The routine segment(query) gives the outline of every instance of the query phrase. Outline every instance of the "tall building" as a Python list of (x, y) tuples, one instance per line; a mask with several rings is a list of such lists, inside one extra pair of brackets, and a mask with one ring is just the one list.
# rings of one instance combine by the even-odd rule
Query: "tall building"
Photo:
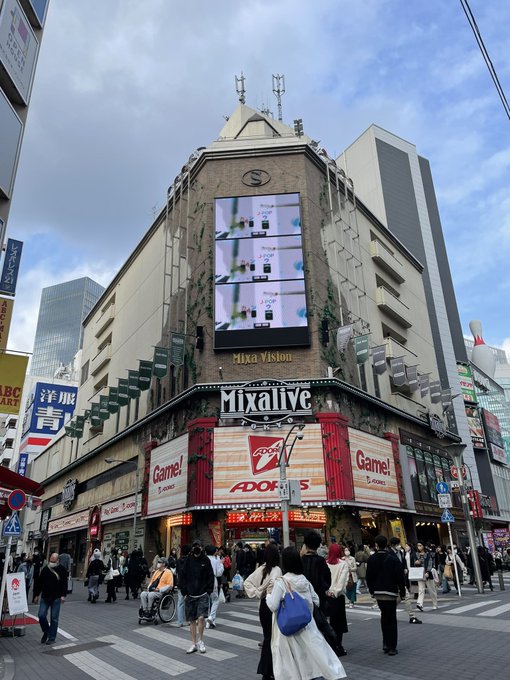
[(32, 361), (30, 372), (33, 376), (53, 377), (60, 367), (69, 365), (82, 345), (82, 321), (88, 314), (104, 291), (103, 287), (88, 277), (78, 279), (47, 287), (42, 290)]
[[(337, 162), (353, 180), (355, 191), (367, 206), (403, 243), (424, 266), (423, 279), (439, 372), (442, 387), (451, 390), (452, 395), (461, 394), (457, 362), (467, 362), (467, 354), (461, 327), (429, 161), (418, 155), (414, 145), (373, 124), (343, 152)], [(456, 430), (467, 447), (464, 453), (465, 462), (473, 468), (473, 483), (479, 489), (479, 482), (464, 405), (460, 399), (454, 399), (449, 410), (455, 416), (449, 420), (450, 428)]]
[(3, 245), (10, 205), (30, 99), (32, 87), (49, 0), (4, 0), (0, 5), (0, 184), (0, 250)]
[[(460, 439), (444, 427), (438, 368), (423, 276), (425, 263), (360, 200), (342, 169), (305, 134), (242, 104), (232, 114), (214, 142), (193, 152), (167, 191), (167, 203), (85, 319), (81, 376), (76, 411), (65, 432), (33, 461), (32, 474), (46, 489), (41, 513), (26, 516), (25, 535), (40, 535), (50, 551), (71, 553), (80, 572), (97, 541), (129, 547), (141, 544), (148, 559), (198, 535), (219, 545), (248, 537), (255, 542), (281, 537), (285, 525), (280, 508), (278, 464), (286, 450), (293, 500), (300, 489), (301, 499), (289, 514), (290, 537), (299, 547), (306, 529), (313, 526), (336, 539), (370, 543), (378, 532), (405, 538), (448, 542), (437, 499), (437, 483), (453, 479), (448, 444)], [(465, 542), (465, 524), (457, 495), (453, 498), (456, 540)], [(140, 515), (133, 535), (133, 514)]]

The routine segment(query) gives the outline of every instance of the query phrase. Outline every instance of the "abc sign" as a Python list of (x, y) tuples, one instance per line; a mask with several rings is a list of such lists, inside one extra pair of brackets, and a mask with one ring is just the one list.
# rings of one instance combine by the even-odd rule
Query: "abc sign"
[(247, 172), (243, 174), (242, 179), (243, 184), (247, 186), (255, 187), (262, 186), (268, 183), (272, 179), (268, 172), (258, 169), (247, 171)]

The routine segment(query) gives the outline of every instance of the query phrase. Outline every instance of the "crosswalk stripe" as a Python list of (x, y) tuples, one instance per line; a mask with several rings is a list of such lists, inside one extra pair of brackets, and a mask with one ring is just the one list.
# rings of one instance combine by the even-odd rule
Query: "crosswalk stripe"
[(223, 612), (222, 610), (222, 616), (226, 614), (236, 617), (254, 621), (259, 621), (259, 619), (258, 615), (243, 613), (244, 612), (229, 611)]
[[(177, 647), (183, 652), (187, 647), (191, 646), (191, 640), (188, 638), (183, 638), (176, 635), (159, 630), (135, 629), (136, 632), (149, 638), (168, 645)], [(207, 658), (216, 661), (224, 661), (237, 656), (236, 654), (222, 650), (214, 649), (209, 646), (210, 639), (208, 637), (203, 640), (207, 650), (206, 654)]]
[(262, 634), (262, 629), (259, 622), (258, 626), (246, 623), (241, 623), (237, 621), (234, 621), (223, 619), (219, 623), (223, 626), (231, 627), (236, 628), (238, 631), (241, 625), (243, 631), (248, 631), (257, 633)]
[(483, 612), (476, 615), (478, 616), (489, 617), (494, 617), (499, 615), (508, 611), (510, 611), (510, 604), (508, 603), (503, 605), (502, 605), (491, 610), (487, 612)]
[(98, 638), (99, 641), (110, 643), (112, 644), (112, 648), (137, 661), (158, 670), (159, 673), (163, 673), (171, 676), (175, 676), (195, 669), (195, 667), (189, 665), (151, 650), (149, 654), (146, 648), (116, 636), (112, 635)]
[(106, 678), (115, 678), (115, 680), (137, 680), (136, 678), (123, 672), (111, 665), (102, 661), (87, 651), (66, 655), (64, 658), (88, 675), (96, 680), (103, 680)]
[[(236, 645), (252, 649), (252, 650), (257, 648), (257, 641), (255, 640), (236, 635), (215, 629), (210, 632), (210, 637), (211, 641), (216, 639)], [(261, 628), (259, 628), (257, 632), (261, 633)]]
[(482, 601), (476, 602), (472, 604), (466, 605), (450, 610), (445, 613), (449, 614), (458, 614), (462, 613), (478, 608), (497, 603), (501, 600), (490, 600), (488, 601)]

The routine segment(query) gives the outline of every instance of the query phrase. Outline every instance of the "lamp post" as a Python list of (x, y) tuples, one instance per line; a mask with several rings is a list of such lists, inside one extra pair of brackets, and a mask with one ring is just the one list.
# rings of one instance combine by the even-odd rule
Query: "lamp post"
[(139, 486), (139, 479), (140, 469), (137, 462), (133, 461), (125, 461), (118, 459), (108, 458), (104, 458), (105, 462), (109, 464), (117, 463), (128, 464), (134, 466), (135, 474), (135, 498), (134, 502), (133, 523), (133, 534), (131, 544), (131, 551), (135, 550), (136, 546), (136, 541), (137, 511), (138, 500)]
[[(471, 514), (464, 484), (462, 471), (463, 461), (463, 453), (466, 447), (466, 444), (451, 444), (446, 446), (452, 457), (457, 473), (462, 506), (467, 528), (470, 551), (478, 591), (481, 595), (483, 592), (483, 584), (478, 556), (473, 520)], [(452, 546), (452, 554), (453, 552), (453, 544)]]
[[(278, 461), (278, 465), (280, 470), (280, 489), (286, 489), (287, 485), (287, 469), (293, 448), (297, 440), (302, 440), (304, 436), (303, 430), (305, 425), (303, 423), (292, 425), (283, 442), (280, 449)], [(282, 528), (283, 532), (283, 547), (289, 547), (289, 493), (284, 493), (281, 499)], [(290, 436), (297, 428), (299, 430), (295, 435), (289, 450), (288, 454), (286, 454), (286, 447)]]

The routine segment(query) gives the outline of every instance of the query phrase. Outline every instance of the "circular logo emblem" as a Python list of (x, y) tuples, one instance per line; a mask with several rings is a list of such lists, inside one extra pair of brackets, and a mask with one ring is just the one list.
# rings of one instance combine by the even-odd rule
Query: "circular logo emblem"
[(247, 171), (247, 172), (243, 174), (242, 179), (243, 184), (254, 187), (258, 186), (262, 186), (270, 182), (271, 178), (268, 172), (258, 169)]

